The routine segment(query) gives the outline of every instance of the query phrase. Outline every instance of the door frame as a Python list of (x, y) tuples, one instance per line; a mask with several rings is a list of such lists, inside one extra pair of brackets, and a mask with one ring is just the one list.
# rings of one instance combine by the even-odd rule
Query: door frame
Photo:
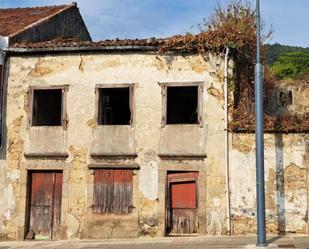
[[(196, 212), (198, 217), (199, 215), (199, 181), (198, 183), (199, 177), (199, 171), (180, 171), (173, 170), (171, 171), (167, 171), (166, 174), (165, 195), (165, 234), (167, 237), (171, 233), (170, 229), (171, 229), (170, 225), (171, 219), (170, 220), (172, 210), (171, 205), (171, 191), (170, 184), (173, 183), (180, 182), (178, 183), (184, 182), (182, 183), (189, 182), (195, 182), (196, 186)], [(182, 178), (181, 177), (177, 180), (169, 182), (169, 175), (171, 175), (172, 174), (183, 174), (187, 176)]]

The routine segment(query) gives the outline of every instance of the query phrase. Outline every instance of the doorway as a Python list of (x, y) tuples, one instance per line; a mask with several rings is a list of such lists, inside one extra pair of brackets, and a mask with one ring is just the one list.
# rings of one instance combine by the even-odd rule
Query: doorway
[(27, 208), (27, 225), (26, 223), (27, 230), (26, 239), (35, 239), (39, 240), (54, 239), (60, 239), (60, 226), (61, 210), (62, 188), (62, 183), (63, 175), (62, 171), (29, 171), (28, 178), (28, 194), (27, 199), (28, 203)]
[(167, 174), (167, 233), (170, 235), (175, 235), (196, 234), (198, 231), (198, 191), (197, 187), (198, 173), (196, 172), (173, 172)]

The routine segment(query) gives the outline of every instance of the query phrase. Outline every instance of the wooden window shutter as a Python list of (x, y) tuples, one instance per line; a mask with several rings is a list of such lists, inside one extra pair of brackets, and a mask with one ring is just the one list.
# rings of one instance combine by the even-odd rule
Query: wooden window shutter
[(164, 84), (161, 86), (162, 102), (162, 116), (161, 125), (163, 128), (166, 124), (167, 114), (167, 86), (168, 85)]
[(100, 93), (101, 89), (100, 88), (96, 88), (95, 91), (95, 96), (96, 100), (95, 104), (96, 118), (96, 124), (100, 124), (100, 123), (102, 119), (102, 114), (101, 110), (102, 106)]
[(134, 117), (134, 85), (131, 85), (129, 88), (129, 100), (130, 116), (130, 125), (133, 125)]
[(198, 122), (202, 127), (203, 123), (203, 87), (204, 89), (203, 85), (199, 85), (198, 88)]
[(34, 89), (31, 88), (29, 91), (30, 98), (29, 111), (29, 126), (32, 126), (33, 123), (34, 122), (32, 121), (37, 119), (37, 106), (38, 104), (36, 100), (35, 102), (34, 93)]
[(67, 119), (66, 106), (67, 100), (66, 102), (67, 93), (67, 89), (65, 88), (62, 89), (61, 104), (61, 124), (66, 130), (68, 121)]
[(133, 180), (133, 170), (109, 169), (96, 169), (94, 175), (94, 204), (93, 209), (94, 213), (108, 213), (121, 214), (128, 213), (132, 212)]

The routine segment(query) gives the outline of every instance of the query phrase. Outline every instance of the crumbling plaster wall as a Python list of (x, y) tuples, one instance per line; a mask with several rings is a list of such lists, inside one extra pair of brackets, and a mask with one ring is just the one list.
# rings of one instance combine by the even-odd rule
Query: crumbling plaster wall
[[(93, 130), (96, 126), (95, 121), (95, 84), (135, 83), (134, 115), (136, 154), (136, 159), (121, 160), (117, 163), (138, 163), (140, 168), (134, 181), (134, 194), (133, 198), (136, 202), (136, 208), (133, 215), (138, 223), (139, 231), (130, 234), (137, 235), (164, 236), (165, 218), (165, 186), (167, 170), (199, 171), (200, 204), (200, 233), (217, 234), (226, 234), (225, 179), (224, 167), (223, 98), (223, 59), (210, 55), (205, 58), (199, 55), (185, 56), (162, 56), (155, 53), (89, 53), (87, 54), (74, 54), (42, 56), (21, 56), (11, 57), (8, 85), (7, 127), (8, 131), (7, 162), (1, 165), (0, 199), (7, 204), (0, 204), (0, 234), (5, 239), (22, 239), (25, 220), (26, 180), (24, 176), (22, 181), (19, 175), (25, 176), (31, 159), (25, 157), (24, 149), (31, 128), (27, 127), (29, 98), (28, 93), (29, 86), (69, 85), (67, 95), (67, 110), (68, 120), (66, 141), (68, 158), (59, 160), (59, 164), (65, 163), (65, 170), (68, 183), (64, 191), (62, 209), (62, 238), (87, 238), (87, 223), (94, 219), (91, 209), (91, 173), (87, 166), (98, 161), (90, 156)], [(158, 82), (191, 82), (202, 81), (204, 85), (203, 98), (203, 131), (207, 134), (202, 145), (207, 158), (192, 160), (165, 160), (158, 156), (160, 140), (162, 111), (162, 102), (161, 89)], [(36, 158), (37, 165), (42, 161), (43, 169), (53, 168), (50, 159)], [(129, 235), (116, 229), (109, 237), (119, 237)], [(118, 222), (124, 222), (122, 216), (113, 215)], [(100, 163), (115, 163), (114, 161), (101, 159)], [(128, 226), (135, 227), (133, 220)], [(104, 216), (99, 216), (98, 220), (104, 220)], [(42, 143), (50, 143), (42, 138)], [(179, 131), (175, 136), (182, 136)], [(116, 226), (114, 222), (111, 226)]]
[[(265, 164), (266, 210), (267, 232), (271, 234), (297, 233), (302, 234), (308, 233), (308, 206), (309, 202), (308, 193), (309, 143), (309, 134), (265, 134)], [(230, 181), (231, 201), (232, 223), (232, 232), (237, 235), (242, 234), (252, 234), (256, 233), (256, 203), (255, 140), (254, 134), (237, 134), (235, 133), (230, 135)]]
[[(268, 113), (272, 115), (300, 115), (298, 116), (306, 115), (309, 111), (309, 94), (308, 81), (296, 80), (284, 80), (277, 83), (276, 88), (269, 93), (265, 108)], [(291, 102), (286, 105), (282, 105), (279, 100), (279, 93), (281, 92), (286, 93), (291, 92), (292, 97)]]

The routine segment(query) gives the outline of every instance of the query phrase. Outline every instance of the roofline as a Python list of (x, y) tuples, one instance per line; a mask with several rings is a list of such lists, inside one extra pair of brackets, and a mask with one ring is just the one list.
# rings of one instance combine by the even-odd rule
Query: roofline
[(77, 4), (75, 3), (73, 3), (68, 5), (62, 9), (50, 15), (35, 22), (27, 26), (16, 32), (9, 35), (7, 36), (10, 38), (15, 36), (33, 27), (38, 25), (59, 14), (68, 9), (73, 7), (77, 7)]
[(92, 46), (70, 47), (59, 47), (37, 48), (15, 48), (9, 47), (3, 50), (9, 54), (21, 54), (36, 53), (67, 52), (80, 52), (95, 51), (99, 52), (100, 51), (105, 52), (120, 51), (127, 52), (132, 51), (149, 52), (154, 51), (152, 52), (157, 52), (160, 48), (156, 46), (147, 46), (129, 45), (126, 45), (122, 46)]
[(92, 38), (89, 31), (87, 26), (81, 13), (78, 7), (77, 8), (77, 3), (76, 2), (72, 2), (72, 6), (73, 4), (77, 9), (77, 12), (86, 30), (90, 41), (92, 41)]

